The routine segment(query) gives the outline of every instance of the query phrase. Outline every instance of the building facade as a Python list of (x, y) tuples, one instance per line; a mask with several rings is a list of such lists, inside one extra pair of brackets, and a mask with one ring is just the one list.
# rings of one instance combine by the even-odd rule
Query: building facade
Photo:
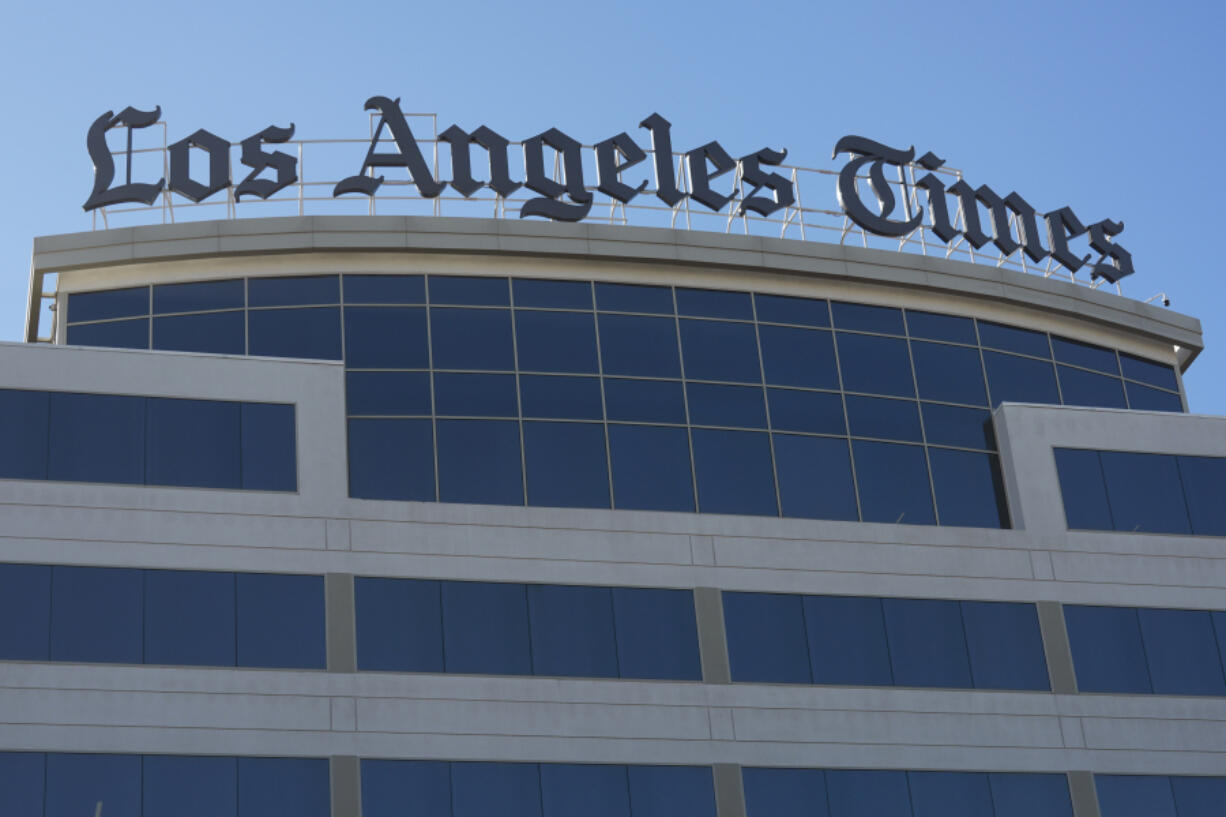
[[(818, 817), (1223, 816), (1226, 804), (1226, 419), (1187, 414), (1180, 376), (1203, 345), (1197, 320), (1117, 295), (1009, 269), (842, 245), (636, 227), (417, 217), (315, 217), (144, 226), (35, 239), (28, 343), (2, 345), (0, 512), (0, 814), (99, 817), (428, 817)], [(40, 302), (54, 272), (54, 343), (38, 343)]]

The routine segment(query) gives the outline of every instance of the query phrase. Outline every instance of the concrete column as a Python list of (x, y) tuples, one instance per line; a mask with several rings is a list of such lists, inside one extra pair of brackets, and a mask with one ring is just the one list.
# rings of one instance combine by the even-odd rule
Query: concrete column
[(713, 769), (717, 811), (717, 817), (746, 817), (746, 810), (741, 772), (741, 766), (734, 764), (714, 764)]
[(1100, 817), (1100, 811), (1092, 773), (1085, 771), (1072, 771), (1067, 774), (1073, 809), (1074, 817)]
[(1059, 602), (1039, 601), (1037, 605), (1038, 616), (1047, 664), (1052, 692), (1059, 694), (1073, 694), (1077, 692), (1076, 679), (1072, 656), (1063, 614), (1062, 606)]
[(360, 789), (360, 760), (355, 756), (331, 756), (329, 766), (331, 797), (331, 817), (361, 817)]
[(727, 684), (731, 682), (729, 661), (725, 633), (721, 592), (714, 588), (695, 588), (694, 593), (695, 608), (703, 679), (705, 683)]
[(326, 626), (327, 648), (327, 668), (328, 672), (351, 673), (356, 671), (356, 638), (353, 576), (349, 574), (330, 574), (325, 575)]

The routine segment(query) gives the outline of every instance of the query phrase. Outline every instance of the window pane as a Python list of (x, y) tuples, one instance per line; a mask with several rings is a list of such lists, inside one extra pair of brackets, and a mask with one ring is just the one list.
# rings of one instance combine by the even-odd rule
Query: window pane
[(928, 470), (923, 448), (919, 446), (853, 440), (852, 446), (863, 521), (882, 522), (897, 524), (935, 524)]
[(145, 398), (116, 395), (61, 393), (50, 393), (50, 437), (48, 477), (54, 480), (140, 484), (144, 483)]
[(951, 772), (914, 772), (907, 772), (910, 788), (914, 817), (995, 817), (987, 775), (983, 773)]
[(1178, 381), (1173, 367), (1121, 352), (1120, 359), (1124, 377), (1171, 391), (1178, 391)]
[(423, 307), (345, 307), (345, 355), (347, 367), (355, 368), (425, 368), (429, 366), (426, 313)]
[(238, 759), (239, 816), (256, 815), (260, 817), (330, 817), (329, 761), (325, 758), (284, 758), (244, 757)]
[(915, 401), (887, 399), (849, 395), (845, 398), (849, 428), (852, 436), (921, 442), (923, 438), (918, 411), (918, 405)]
[(886, 598), (882, 601), (895, 683), (900, 686), (970, 688), (972, 683), (959, 603), (947, 600)]
[(157, 398), (148, 398), (146, 404), (147, 417), (145, 483), (155, 485), (225, 488), (237, 488), (241, 485), (240, 464), (240, 404), (235, 402)]
[(621, 678), (701, 680), (701, 673), (693, 596), (690, 590), (642, 588), (613, 588), (612, 593), (619, 669)]
[(701, 512), (777, 516), (778, 512), (769, 435), (757, 432), (727, 431), (695, 428), (692, 432), (694, 466), (698, 489), (699, 508)]
[(1120, 370), (1113, 350), (1063, 338), (1052, 336), (1052, 347), (1056, 361), (1094, 370), (1118, 377)]
[(844, 329), (900, 335), (904, 334), (902, 310), (894, 308), (834, 301), (831, 306), (834, 325), (840, 329)]
[(221, 666), (234, 666), (236, 662), (235, 627), (235, 574), (226, 572), (147, 570), (145, 574), (144, 599), (144, 662), (150, 664)]
[(928, 452), (940, 524), (950, 526), (993, 528), (1009, 527), (1009, 515), (997, 455), (936, 448), (930, 448)]
[(711, 767), (681, 766), (629, 766), (628, 771), (633, 817), (716, 817), (716, 808)]
[(221, 281), (211, 281), (158, 285), (153, 286), (153, 313), (158, 314), (227, 309), (242, 309), (245, 305), (245, 283), (243, 279), (230, 279)]
[(676, 319), (614, 315), (599, 315), (600, 349), (604, 374), (658, 377), (680, 377)]
[(1066, 774), (1010, 773), (989, 773), (989, 778), (995, 809), (995, 817), (1032, 817), (1037, 814), (1046, 817), (1073, 817), (1073, 813)]
[(433, 308), (430, 313), (433, 362), (435, 368), (502, 371), (512, 371), (514, 366), (510, 310), (494, 309), (473, 309)]
[(1113, 525), (1099, 456), (1097, 451), (1056, 448), (1054, 454), (1067, 522), (1070, 529), (1091, 530), (1113, 530)]
[(915, 397), (915, 392), (910, 359), (906, 341), (901, 339), (843, 333), (837, 334), (838, 351), (844, 388), (848, 391), (907, 397)]
[(1043, 645), (1035, 605), (1026, 603), (962, 601), (961, 608), (974, 686), (983, 689), (1013, 689), (1046, 691), (1050, 689)]
[(430, 275), (429, 280), (429, 295), (431, 304), (454, 304), (479, 306), (507, 306), (510, 302), (509, 298), (508, 279), (500, 277), (475, 277)]
[(1128, 381), (1125, 384), (1130, 409), (1134, 410), (1184, 412), (1181, 398), (1178, 394), (1147, 387)]
[(846, 440), (782, 434), (773, 434), (773, 442), (782, 516), (793, 517), (857, 521), (858, 515), (851, 473), (849, 448)]
[(1065, 405), (1089, 406), (1121, 409), (1126, 408), (1122, 381), (1117, 378), (1077, 369), (1062, 365), (1057, 366), (1063, 401)]
[(68, 320), (74, 323), (78, 322), (144, 315), (149, 314), (149, 286), (68, 294)]
[(686, 389), (691, 423), (698, 425), (766, 428), (766, 411), (764, 394), (760, 386), (717, 385), (704, 383), (686, 383)]
[(237, 578), (237, 661), (239, 666), (317, 669), (326, 668), (324, 585), (323, 576), (246, 573), (238, 573)]
[(158, 317), (153, 320), (153, 349), (218, 354), (242, 355), (246, 353), (245, 312), (237, 311)]
[(812, 682), (806, 638), (804, 613), (800, 596), (780, 594), (750, 593), (724, 591), (722, 595), (727, 641), (732, 680), (740, 682), (795, 683), (807, 684)]
[(757, 316), (759, 322), (793, 324), (816, 327), (829, 327), (830, 321), (828, 303), (824, 300), (774, 295), (754, 294)]
[(1052, 363), (995, 352), (985, 351), (983, 355), (993, 407), (1005, 402), (1060, 404)]
[(634, 312), (671, 315), (674, 311), (673, 294), (670, 287), (623, 284), (597, 283), (596, 288), (597, 305), (600, 310), (622, 312)]
[(1167, 776), (1128, 776), (1095, 774), (1095, 778), (1101, 817), (1183, 817), (1176, 812), (1171, 785)]
[(516, 307), (533, 307), (566, 309), (593, 310), (593, 304), (591, 283), (581, 281), (566, 281), (523, 279), (511, 280)]
[(440, 585), (438, 581), (357, 577), (354, 581), (357, 653), (358, 670), (442, 672), (444, 668)]
[(803, 391), (792, 389), (768, 388), (771, 424), (774, 430), (796, 431), (840, 435), (846, 435), (846, 424), (842, 397), (836, 393)]
[(0, 478), (21, 479), (47, 479), (48, 451), (49, 393), (42, 391), (0, 389)]
[(759, 326), (765, 382), (775, 385), (838, 389), (839, 383), (832, 336), (831, 332), (775, 326)]
[(1148, 693), (1152, 692), (1136, 610), (1129, 608), (1120, 608), (1064, 605), (1064, 613), (1079, 691), (1088, 692)]
[(828, 817), (827, 800), (823, 771), (816, 769), (767, 768), (742, 768), (742, 777), (747, 817)]
[(515, 310), (515, 322), (519, 368), (524, 371), (579, 373), (594, 373), (598, 372), (594, 316), (590, 313), (551, 312)]
[(49, 657), (50, 610), (51, 602), (51, 568), (47, 566), (14, 564), (0, 564), (0, 622), (7, 622), (6, 626), (0, 627), (0, 660), (21, 660), (44, 661)]
[(752, 320), (753, 310), (749, 293), (698, 289), (676, 288), (676, 295), (678, 314), (688, 316)]
[(541, 789), (540, 776), (537, 764), (521, 763), (451, 763), (452, 783), (452, 817), (541, 817)]
[(523, 424), (528, 503), (533, 506), (556, 507), (610, 508), (610, 498), (604, 425), (589, 423), (557, 423), (528, 421)]
[(544, 817), (631, 817), (626, 767), (619, 765), (540, 764), (540, 787)]
[(681, 424), (686, 422), (684, 395), (680, 381), (631, 380), (606, 377), (604, 381), (605, 399), (609, 419), (614, 420)]
[(761, 383), (761, 374), (755, 330), (753, 325), (690, 319), (682, 319), (680, 325), (686, 377), (690, 379)]
[(361, 759), (361, 797), (362, 817), (451, 817), (451, 764), (444, 762)]
[(978, 344), (973, 319), (919, 311), (907, 310), (905, 316), (910, 337), (953, 342), (972, 345)]
[(444, 651), (446, 672), (509, 675), (531, 675), (532, 671), (526, 589), (521, 583), (441, 582), (443, 613)]
[(312, 307), (308, 308), (252, 310), (248, 312), (248, 351), (250, 355), (335, 360), (341, 359), (340, 312), (338, 307)]
[(430, 416), (431, 410), (430, 375), (426, 372), (362, 372), (348, 371), (346, 377), (347, 414), (352, 415), (413, 415)]
[[(0, 813), (17, 816), (28, 815), (35, 817), (42, 817), (44, 813), (45, 767), (45, 756), (41, 753), (28, 753), (0, 752)], [(93, 817), (91, 812), (87, 817)]]
[(425, 304), (425, 288), (424, 275), (393, 275), (371, 274), (369, 275), (347, 275), (343, 277), (344, 297), (345, 303), (398, 304)]
[(339, 304), (339, 277), (334, 275), (322, 276), (291, 276), (260, 278), (253, 278), (248, 281), (248, 304), (253, 307), (274, 306), (290, 306), (320, 304)]
[(59, 661), (142, 664), (142, 571), (130, 569), (57, 566), (52, 568), (51, 643), (50, 658)]
[(609, 437), (615, 508), (625, 509), (694, 511), (694, 500), (688, 435), (685, 429), (650, 426), (627, 426), (610, 424)]
[(617, 653), (614, 631), (612, 599), (609, 588), (549, 585), (528, 585), (527, 592), (530, 625), (533, 672), (537, 675), (618, 678)]
[(1226, 680), (1210, 613), (1206, 611), (1162, 609), (1139, 609), (1137, 613), (1153, 690), (1157, 694), (1226, 695)]
[(911, 346), (919, 395), (922, 399), (974, 405), (987, 405), (982, 362), (978, 349), (943, 344), (912, 341)]
[(514, 421), (439, 420), (436, 425), (440, 501), (514, 505), (523, 505), (523, 492), (519, 423)]
[(243, 403), (241, 407), (242, 437), (242, 488), (249, 490), (271, 490), (296, 491), (296, 445), (295, 406), (290, 404)]
[(69, 754), (51, 753), (46, 756), (46, 795), (44, 817), (94, 817), (101, 802), (103, 815), (141, 815), (141, 758), (137, 755), (105, 754)]
[(871, 598), (827, 596), (805, 596), (803, 602), (812, 674), (815, 683), (842, 685), (889, 685), (893, 684), (881, 599)]
[(143, 349), (149, 348), (149, 318), (91, 324), (71, 325), (67, 326), (67, 345), (74, 345), (116, 348)]
[(986, 410), (967, 408), (930, 403), (921, 403), (921, 408), (927, 440), (930, 445), (942, 445), (995, 450), (995, 441), (991, 414)]
[[(232, 757), (187, 757), (160, 755), (151, 755), (143, 757), (143, 817), (238, 817), (238, 783), (237, 760)], [(104, 804), (103, 815), (109, 814)]]
[(1197, 535), (1226, 536), (1226, 504), (1220, 500), (1226, 493), (1226, 458), (1179, 456), (1177, 459), (1181, 482), (1189, 513), (1192, 532)]
[(1169, 778), (1178, 808), (1179, 817), (1219, 817), (1226, 800), (1226, 777), (1188, 777), (1174, 776)]
[(906, 773), (901, 771), (827, 770), (825, 776), (831, 817), (905, 817), (912, 813)]
[(519, 412), (516, 378), (513, 374), (481, 374), (440, 372), (434, 374), (435, 411), (440, 416), (497, 417), (517, 417)]
[(521, 406), (524, 417), (603, 420), (600, 380), (594, 377), (571, 377), (536, 375), (520, 375), (519, 380)]
[(1051, 358), (1051, 353), (1046, 333), (997, 324), (982, 320), (978, 322), (980, 339), (983, 346), (1005, 351), (1045, 358)]
[(1175, 457), (1168, 455), (1104, 451), (1099, 453), (1115, 530), (1133, 532), (1190, 533), (1190, 525)]

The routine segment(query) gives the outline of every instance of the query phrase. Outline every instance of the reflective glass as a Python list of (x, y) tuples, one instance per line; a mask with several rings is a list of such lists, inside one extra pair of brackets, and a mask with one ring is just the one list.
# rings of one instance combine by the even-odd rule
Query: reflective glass
[(363, 758), (361, 762), (361, 797), (362, 817), (451, 817), (451, 764), (445, 762), (423, 761), (372, 760)]
[(355, 623), (357, 650), (357, 665), (359, 670), (438, 672), (444, 671), (441, 593), (439, 581), (357, 577), (354, 582)]
[(845, 398), (849, 429), (852, 436), (921, 442), (923, 438), (917, 402), (911, 401), (849, 395)]
[(703, 383), (686, 383), (686, 389), (691, 423), (695, 425), (726, 426), (748, 428), (766, 428), (765, 398), (761, 386), (718, 385)]
[(1126, 407), (1122, 381), (1117, 378), (1091, 372), (1062, 365), (1057, 365), (1062, 397), (1064, 405), (1075, 405), (1122, 409)]
[(1190, 533), (1190, 524), (1175, 458), (1171, 455), (1103, 451), (1099, 453), (1115, 530), (1131, 532)]
[(241, 426), (242, 488), (249, 490), (266, 490), (293, 491), (297, 489), (296, 472), (296, 443), (295, 406), (290, 404), (256, 403), (242, 403), (241, 408)]
[(1220, 500), (1226, 495), (1226, 458), (1179, 456), (1177, 459), (1181, 482), (1188, 509), (1192, 532), (1197, 535), (1226, 536), (1226, 504)]
[(1181, 412), (1185, 411), (1179, 394), (1152, 388), (1128, 381), (1125, 381), (1125, 387), (1128, 397), (1129, 407), (1133, 410)]
[(985, 347), (1021, 354), (1051, 359), (1051, 353), (1047, 335), (1044, 333), (980, 320), (978, 325), (981, 344)]
[(914, 817), (994, 817), (994, 810), (987, 775), (982, 773), (923, 771), (907, 772), (911, 796)]
[(575, 377), (540, 375), (519, 375), (520, 397), (523, 416), (528, 417), (603, 420), (600, 379), (593, 377)]
[[(0, 629), (0, 660), (21, 660), (44, 661), (49, 659), (51, 588), (51, 568), (45, 565), (0, 564), (0, 622), (6, 622)], [(5, 755), (0, 752), (0, 770)]]
[(441, 501), (512, 505), (523, 505), (523, 490), (519, 422), (511, 421), (439, 420), (436, 424), (439, 493)]
[(928, 450), (934, 490), (940, 523), (947, 526), (998, 528), (1008, 527), (1009, 516), (998, 458), (993, 454), (950, 450), (933, 447)]
[(1038, 814), (1047, 817), (1074, 817), (1066, 774), (1049, 773), (988, 773), (996, 817), (1033, 817)]
[(141, 349), (149, 349), (149, 318), (142, 318), (134, 320), (111, 321), (103, 323), (71, 325), (67, 326), (67, 345), (76, 345), (116, 348)]
[(670, 287), (626, 284), (596, 283), (596, 297), (598, 309), (606, 311), (625, 312), (636, 312), (654, 314), (673, 314), (674, 310), (673, 294)]
[[(27, 814), (33, 817), (43, 817), (44, 812), (45, 770), (45, 756), (41, 753), (0, 752), (0, 814), (22, 817)], [(93, 817), (91, 812), (87, 817)]]
[(1003, 402), (1059, 404), (1059, 397), (1053, 365), (1049, 362), (984, 350), (983, 356), (993, 408)]
[(434, 305), (447, 304), (481, 306), (507, 306), (510, 302), (508, 279), (500, 277), (453, 276), (430, 275), (429, 280), (429, 302)]
[(882, 602), (889, 644), (894, 681), (898, 686), (964, 688), (973, 687), (959, 603), (951, 600), (885, 598)]
[(349, 304), (361, 303), (378, 304), (425, 304), (425, 286), (424, 277), (420, 275), (393, 275), (371, 274), (369, 275), (343, 275), (344, 301)]
[(242, 355), (246, 352), (245, 317), (243, 311), (235, 311), (161, 317), (154, 318), (152, 348), (162, 350), (235, 355)]
[(141, 814), (141, 757), (137, 755), (109, 754), (71, 754), (51, 753), (46, 756), (46, 784), (44, 817), (95, 817), (100, 803), (104, 817)]
[(513, 374), (482, 374), (439, 372), (434, 374), (434, 403), (436, 413), (440, 416), (493, 417), (517, 417), (519, 412), (516, 378)]
[(1219, 653), (1225, 670), (1226, 668), (1226, 611), (1212, 611), (1211, 616), (1218, 641)]
[(49, 393), (42, 391), (0, 389), (0, 478), (17, 479), (47, 479), (49, 434)]
[[(237, 761), (235, 757), (202, 757), (151, 755), (142, 758), (143, 770), (143, 817), (238, 817), (238, 784)], [(103, 816), (108, 813), (104, 807)]]
[(1226, 695), (1226, 680), (1210, 613), (1206, 611), (1162, 609), (1139, 609), (1137, 613), (1153, 690), (1157, 694)]
[(570, 764), (549, 764), (540, 765), (540, 778), (541, 798), (544, 817), (630, 817), (631, 809), (626, 768), (620, 765)]
[(809, 663), (802, 598), (795, 595), (723, 591), (722, 596), (726, 634), (732, 680), (742, 682), (793, 683), (807, 684), (813, 681)]
[(694, 500), (688, 435), (684, 428), (649, 426), (632, 426), (609, 424), (609, 441), (613, 479), (614, 505), (620, 509), (694, 511)]
[(975, 405), (987, 405), (983, 369), (978, 349), (917, 341), (912, 341), (911, 346), (919, 395), (921, 399)]
[(610, 588), (552, 585), (528, 585), (527, 590), (533, 671), (535, 675), (618, 678), (617, 652), (614, 631), (612, 598)]
[(523, 425), (525, 466), (527, 479), (527, 503), (533, 506), (556, 507), (610, 508), (610, 498), (604, 425), (593, 423), (526, 421)]
[(850, 465), (848, 442), (844, 439), (813, 437), (775, 433), (772, 438), (783, 517), (793, 517), (857, 521), (858, 513)]
[(248, 351), (249, 355), (316, 359), (341, 359), (340, 312), (338, 307), (311, 307), (307, 308), (249, 310), (248, 315)]
[(635, 380), (612, 378), (606, 378), (604, 382), (605, 402), (609, 420), (668, 423), (686, 423), (685, 400), (682, 384), (678, 381)]
[(210, 281), (157, 285), (152, 287), (152, 308), (155, 315), (159, 314), (227, 309), (242, 309), (245, 305), (245, 283), (243, 279), (231, 279), (219, 281)]
[(754, 325), (691, 319), (681, 319), (680, 328), (686, 377), (690, 379), (761, 383), (761, 373)]
[(619, 670), (621, 678), (691, 680), (701, 680), (701, 671), (693, 594), (688, 590), (645, 588), (612, 588), (612, 594)]
[(131, 288), (75, 293), (68, 293), (68, 320), (73, 323), (143, 315), (149, 315), (149, 286), (140, 286)]
[(1178, 391), (1178, 381), (1173, 367), (1121, 352), (1120, 360), (1124, 377), (1171, 391)]
[(753, 309), (749, 293), (725, 291), (679, 288), (676, 291), (677, 310), (679, 315), (687, 316), (753, 320)]
[(935, 524), (928, 469), (923, 447), (918, 446), (856, 440), (851, 442), (863, 521), (903, 524)]
[(901, 309), (894, 308), (834, 301), (831, 305), (833, 322), (837, 328), (842, 329), (900, 335), (905, 334)]
[(915, 397), (915, 392), (910, 359), (906, 341), (901, 339), (844, 333), (836, 333), (843, 386), (847, 391), (906, 397)]
[(442, 594), (445, 667), (447, 672), (507, 675), (531, 675), (532, 669), (526, 587), (522, 584), (448, 581), (441, 584)]
[(326, 665), (324, 582), (323, 576), (255, 573), (238, 573), (237, 578), (237, 662), (239, 666), (316, 669), (324, 669)]
[(426, 309), (422, 307), (347, 306), (344, 311), (345, 323), (345, 358), (349, 368), (425, 368), (429, 366)]
[(509, 310), (485, 309), (433, 308), (430, 312), (433, 364), (438, 369), (456, 369), (509, 371), (514, 369), (511, 315)]
[(768, 388), (771, 425), (774, 430), (796, 431), (840, 435), (846, 435), (846, 424), (842, 397), (837, 393), (804, 391), (792, 389)]
[(241, 485), (240, 466), (240, 404), (232, 402), (160, 398), (150, 397), (146, 403), (145, 481), (152, 485), (228, 488), (237, 488)]
[(514, 279), (512, 283), (515, 305), (519, 307), (530, 307), (589, 310), (593, 309), (592, 289), (590, 283), (582, 281), (564, 281), (529, 279)]
[(1179, 817), (1220, 817), (1226, 800), (1226, 777), (1191, 777), (1173, 776), (1169, 778), (1178, 810)]
[(598, 319), (602, 365), (604, 374), (656, 377), (680, 377), (676, 320), (671, 318), (612, 315), (600, 315)]
[(1090, 369), (1118, 377), (1120, 370), (1113, 350), (1059, 337), (1052, 336), (1052, 347), (1056, 361)]
[(778, 512), (769, 435), (757, 432), (713, 430), (694, 428), (691, 433), (700, 512), (777, 516)]
[(596, 373), (598, 369), (594, 316), (590, 313), (555, 312), (524, 310), (514, 311), (519, 368), (523, 371), (574, 373)]
[(769, 768), (746, 768), (741, 769), (747, 817), (828, 817), (827, 800), (823, 771), (816, 769)]
[(239, 816), (256, 815), (260, 817), (330, 817), (329, 762), (327, 758), (294, 758), (240, 757), (238, 764)]
[(431, 412), (430, 374), (426, 372), (373, 372), (349, 371), (346, 375), (346, 402), (348, 415), (410, 415), (429, 416)]
[(1064, 613), (1079, 692), (1151, 693), (1152, 689), (1136, 609), (1122, 608), (1064, 605)]
[(991, 414), (988, 410), (975, 409), (924, 402), (921, 407), (926, 438), (929, 445), (945, 445), (992, 450), (996, 448)]
[(907, 328), (911, 337), (974, 345), (978, 343), (973, 319), (927, 312), (907, 310), (906, 315)]
[(757, 318), (760, 322), (790, 324), (817, 327), (830, 327), (829, 304), (824, 300), (785, 296), (754, 294)]
[(235, 574), (223, 572), (148, 570), (144, 572), (144, 662), (148, 664), (217, 666), (234, 666), (236, 662), (235, 627), (236, 600), (235, 595)]
[(900, 771), (856, 770), (827, 770), (825, 774), (830, 817), (906, 817), (912, 813), (906, 772)]
[(634, 817), (716, 817), (716, 807), (712, 771), (710, 766), (632, 766), (628, 767), (630, 794)]
[(876, 598), (826, 596), (804, 596), (803, 601), (813, 683), (840, 685), (891, 685), (893, 681), (881, 601)]
[(827, 331), (764, 325), (758, 328), (761, 344), (765, 379), (767, 384), (832, 389), (838, 389), (838, 372), (831, 333)]
[(338, 304), (340, 300), (339, 295), (339, 277), (334, 275), (322, 276), (285, 276), (265, 278), (252, 278), (248, 280), (248, 305), (252, 307)]
[(1068, 528), (1076, 530), (1114, 530), (1099, 454), (1097, 451), (1056, 448), (1054, 454)]
[(452, 817), (541, 817), (541, 785), (538, 764), (520, 763), (452, 763)]
[(138, 664), (143, 661), (142, 638), (143, 620), (142, 605), (143, 571), (133, 569), (55, 566), (52, 570), (50, 659), (56, 661), (92, 662)]
[(982, 689), (1012, 689), (1046, 691), (1050, 688), (1043, 645), (1035, 605), (1026, 603), (970, 601), (961, 601), (961, 609), (974, 687)]
[(1095, 779), (1101, 817), (1182, 817), (1176, 810), (1169, 777), (1156, 775), (1134, 776), (1095, 774)]

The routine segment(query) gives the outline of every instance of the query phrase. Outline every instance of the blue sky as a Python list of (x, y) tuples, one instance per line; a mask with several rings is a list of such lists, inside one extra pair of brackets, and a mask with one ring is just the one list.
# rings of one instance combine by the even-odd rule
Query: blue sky
[(716, 138), (736, 157), (765, 146), (790, 149), (789, 162), (833, 169), (829, 151), (840, 136), (854, 132), (895, 146), (935, 151), (976, 184), (986, 183), (1002, 194), (1015, 189), (1041, 209), (1069, 204), (1086, 222), (1109, 217), (1127, 224), (1118, 241), (1132, 252), (1138, 273), (1123, 282), (1125, 294), (1138, 300), (1166, 291), (1174, 309), (1202, 319), (1207, 348), (1185, 377), (1192, 411), (1226, 415), (1226, 287), (1214, 249), (1222, 237), (1216, 155), (1226, 136), (1224, 104), (1226, 5), (1206, 2), (1102, 3), (1035, 1), (1025, 3), (781, 2), (767, 3), (633, 1), (611, 4), (548, 2), (268, 4), (222, 1), (196, 7), (147, 2), (23, 5), (8, 12), (0, 39), (6, 121), (0, 133), (7, 195), (0, 226), (0, 341), (20, 338), (32, 236), (90, 229), (90, 219), (80, 208), (92, 185), (92, 167), (84, 145), (87, 126), (104, 110), (161, 105), (173, 140), (204, 127), (234, 141), (272, 124), (297, 124), (296, 138), (356, 137), (367, 132), (362, 104), (370, 95), (400, 96), (405, 109), (438, 112), (441, 124), (486, 125), (515, 140), (555, 125), (587, 144), (627, 129), (655, 110), (674, 122), (674, 144), (685, 149)]

